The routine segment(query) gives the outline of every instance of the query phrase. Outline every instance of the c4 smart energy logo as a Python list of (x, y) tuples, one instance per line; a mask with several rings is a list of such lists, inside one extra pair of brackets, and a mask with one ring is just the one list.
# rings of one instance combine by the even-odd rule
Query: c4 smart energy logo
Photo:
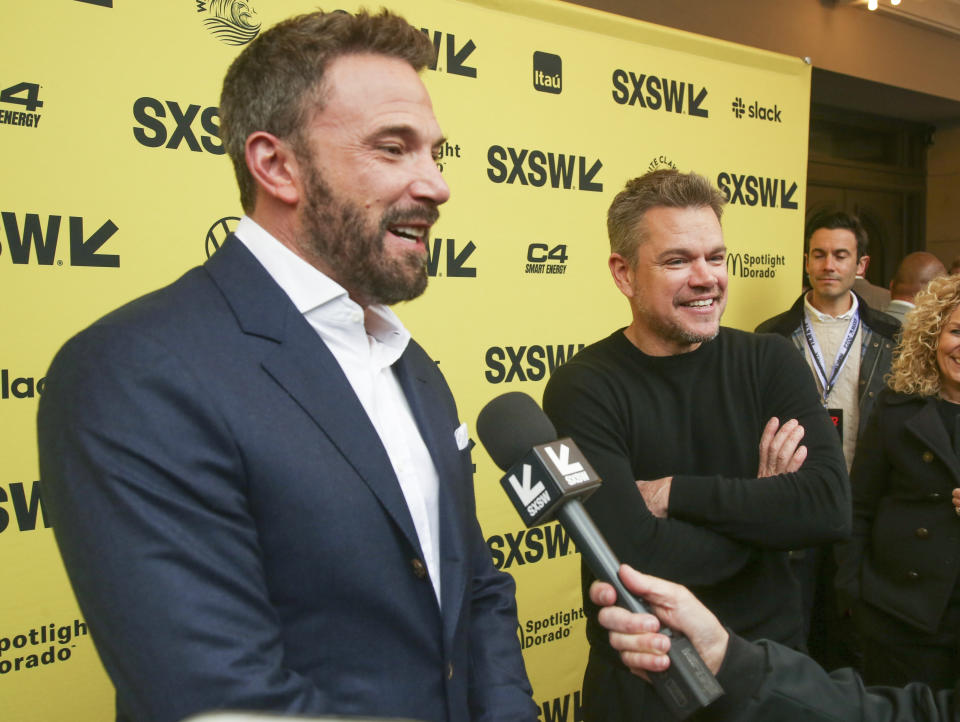
[(566, 272), (568, 256), (566, 244), (530, 243), (527, 248), (525, 274), (550, 275), (562, 275)]
[(249, 3), (242, 0), (194, 0), (197, 12), (204, 15), (203, 22), (211, 34), (225, 44), (236, 46), (245, 45), (254, 39), (260, 31), (261, 25), (256, 18), (256, 12)]
[(777, 123), (782, 123), (782, 111), (776, 103), (772, 106), (761, 105), (759, 101), (754, 101), (752, 105), (746, 106), (742, 98), (738, 96), (732, 102), (731, 107), (732, 111), (737, 119), (741, 119), (745, 116), (750, 119), (758, 120)]
[(226, 239), (234, 230), (240, 221), (239, 217), (230, 216), (221, 218), (212, 225), (206, 233), (205, 242), (205, 247), (206, 257), (209, 259), (213, 254), (223, 243)]
[(45, 104), (39, 99), (40, 85), (32, 82), (18, 82), (0, 90), (0, 124), (25, 127), (33, 129), (37, 128), (41, 119), (41, 113), (35, 112)]
[(561, 56), (536, 50), (533, 55), (533, 86), (535, 90), (553, 94), (560, 94), (562, 90), (562, 61)]

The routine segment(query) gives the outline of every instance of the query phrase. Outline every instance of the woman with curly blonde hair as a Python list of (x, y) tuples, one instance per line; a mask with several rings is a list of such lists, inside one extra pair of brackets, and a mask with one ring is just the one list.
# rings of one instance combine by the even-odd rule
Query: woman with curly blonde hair
[(960, 276), (939, 276), (915, 297), (916, 308), (907, 313), (886, 389), (881, 392), (856, 451), (850, 476), (853, 502), (853, 539), (838, 548), (839, 570), (836, 584), (841, 598), (852, 611), (863, 647), (863, 677), (867, 684), (901, 685), (918, 680), (937, 688), (952, 687), (960, 675)]

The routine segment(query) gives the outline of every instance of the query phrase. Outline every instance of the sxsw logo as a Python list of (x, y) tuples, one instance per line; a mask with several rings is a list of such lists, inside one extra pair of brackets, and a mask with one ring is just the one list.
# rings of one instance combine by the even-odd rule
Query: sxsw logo
[(485, 354), (485, 361), (487, 368), (485, 375), (487, 381), (494, 384), (510, 382), (515, 380), (520, 382), (541, 380), (584, 348), (584, 344), (553, 345), (537, 345), (514, 347), (510, 346), (504, 347), (493, 346), (488, 348)]
[(717, 177), (717, 186), (724, 195), (729, 203), (756, 207), (754, 206), (797, 210), (798, 202), (793, 198), (798, 188), (796, 181), (789, 184), (785, 179), (721, 172)]
[[(532, 478), (532, 468), (530, 464), (522, 464), (521, 479), (518, 479), (516, 474), (509, 475), (508, 480), (517, 498), (523, 506), (528, 508), (544, 495), (548, 501), (550, 496), (546, 491), (544, 484), (538, 480), (534, 482)], [(531, 517), (536, 513), (531, 511)]]
[[(51, 526), (46, 516), (40, 493), (40, 482), (35, 480), (31, 482), (15, 482), (8, 485), (0, 485), (0, 533), (8, 530), (22, 532), (35, 531), (40, 523), (44, 529)], [(15, 521), (15, 526), (11, 526), (11, 521)], [(11, 508), (7, 508), (8, 503)]]
[(603, 184), (594, 180), (603, 165), (599, 157), (590, 163), (586, 157), (534, 150), (493, 145), (488, 148), (487, 158), (489, 166), (487, 170), (488, 178), (495, 183), (518, 184), (559, 189), (603, 192)]
[(686, 81), (679, 81), (662, 76), (636, 73), (622, 69), (615, 69), (612, 75), (613, 90), (612, 95), (614, 101), (621, 105), (638, 106), (645, 109), (656, 110), (705, 118), (709, 117), (709, 110), (702, 106), (708, 94), (707, 87)]
[(565, 529), (559, 524), (552, 523), (527, 529), (522, 529), (515, 533), (494, 534), (486, 539), (495, 567), (499, 570), (504, 570), (514, 566), (536, 563), (563, 557), (578, 551)]
[(575, 486), (586, 482), (590, 480), (590, 476), (579, 461), (575, 459), (570, 460), (570, 447), (559, 441), (557, 451), (551, 446), (544, 446), (544, 451), (556, 470), (570, 486)]
[(560, 94), (562, 90), (562, 60), (560, 56), (542, 51), (535, 51), (533, 55), (533, 88), (538, 91), (555, 94)]
[[(201, 109), (200, 105), (190, 104), (183, 107), (176, 101), (169, 100), (163, 101), (144, 95), (133, 103), (133, 115), (139, 125), (133, 127), (133, 133), (137, 142), (146, 147), (176, 149), (183, 143), (193, 152), (201, 152), (205, 150), (212, 154), (223, 155), (225, 151), (219, 137), (219, 107), (211, 106)], [(195, 132), (194, 124), (199, 121), (201, 133)]]
[[(477, 78), (477, 68), (467, 65), (467, 60), (477, 47), (471, 38), (462, 43), (458, 43), (455, 35), (451, 33), (444, 33), (438, 30), (432, 32), (426, 28), (420, 28), (421, 32), (431, 40), (434, 47), (434, 59), (428, 67), (432, 70), (465, 77)], [(445, 64), (441, 64), (441, 47), (445, 47)]]
[(749, 118), (765, 121), (778, 123), (782, 123), (781, 110), (776, 104), (771, 107), (761, 106), (758, 101), (754, 101), (752, 105), (746, 106), (741, 97), (736, 97), (732, 102), (732, 111), (738, 120), (745, 115)]
[[(25, 213), (22, 226), (18, 221), (15, 212), (3, 211), (0, 215), (5, 234), (8, 254), (13, 264), (29, 265), (32, 249), (38, 265), (49, 266), (64, 266), (64, 261), (56, 259), (62, 219), (61, 215), (48, 215), (44, 225), (39, 214)], [(100, 249), (111, 238), (118, 228), (111, 220), (107, 220), (88, 236), (84, 235), (84, 217), (70, 216), (69, 221), (69, 265), (92, 267), (119, 267), (119, 255), (100, 253)], [(0, 255), (4, 251), (0, 245)]]
[[(477, 268), (465, 265), (467, 261), (476, 249), (476, 245), (472, 241), (468, 242), (458, 250), (456, 240), (451, 238), (444, 239), (436, 238), (431, 245), (429, 239), (426, 240), (427, 250), (427, 269), (428, 275), (433, 277), (440, 276), (466, 278), (475, 278), (477, 274)], [(441, 265), (441, 257), (445, 263)]]

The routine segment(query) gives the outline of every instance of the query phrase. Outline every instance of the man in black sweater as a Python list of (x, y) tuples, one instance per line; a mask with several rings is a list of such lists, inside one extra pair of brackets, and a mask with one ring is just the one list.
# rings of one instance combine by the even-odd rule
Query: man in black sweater
[[(612, 252), (608, 263), (615, 282), (630, 302), (633, 323), (586, 349), (554, 373), (545, 392), (544, 407), (561, 434), (573, 437), (605, 482), (585, 504), (620, 559), (644, 571), (689, 585), (726, 626), (749, 639), (766, 638), (797, 647), (802, 633), (799, 590), (789, 571), (785, 550), (844, 538), (849, 534), (850, 505), (846, 471), (837, 438), (803, 361), (784, 338), (754, 335), (719, 326), (727, 289), (725, 250), (720, 223), (723, 199), (704, 177), (669, 170), (653, 172), (630, 182), (614, 201), (607, 216)], [(624, 667), (597, 621), (597, 611), (587, 593), (594, 576), (584, 568), (583, 581), (590, 655), (584, 682), (584, 715), (587, 722), (672, 719), (650, 687)]]

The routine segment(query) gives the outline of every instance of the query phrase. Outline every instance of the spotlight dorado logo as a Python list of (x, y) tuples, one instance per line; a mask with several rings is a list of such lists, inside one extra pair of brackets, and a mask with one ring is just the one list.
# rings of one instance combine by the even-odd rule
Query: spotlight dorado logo
[(255, 38), (260, 31), (261, 25), (256, 19), (256, 12), (249, 3), (242, 0), (194, 0), (197, 13), (205, 15), (203, 22), (209, 32), (222, 42), (229, 45), (238, 46), (247, 44)]
[(774, 254), (766, 253), (753, 255), (755, 254), (728, 251), (726, 258), (726, 265), (728, 273), (731, 277), (748, 278), (763, 278), (772, 279), (776, 277), (777, 269), (785, 265), (785, 256), (781, 254)]

